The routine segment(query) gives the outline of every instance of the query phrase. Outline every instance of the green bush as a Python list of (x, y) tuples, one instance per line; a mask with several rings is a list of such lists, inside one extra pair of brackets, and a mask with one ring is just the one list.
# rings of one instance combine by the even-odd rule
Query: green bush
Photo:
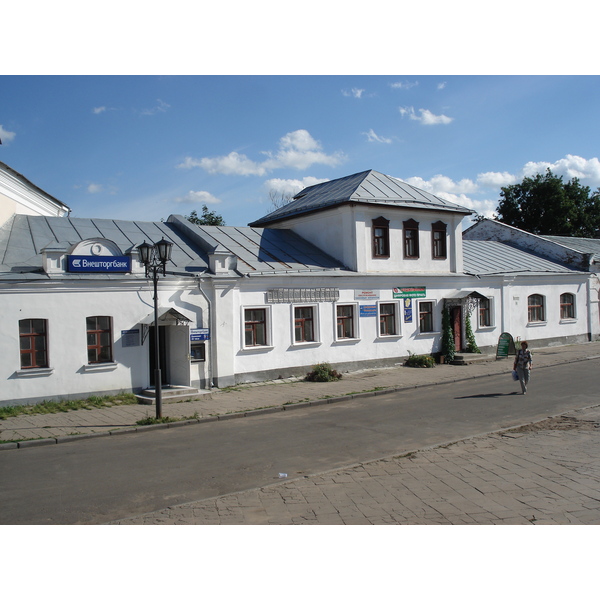
[(427, 355), (415, 355), (411, 354), (405, 363), (405, 366), (411, 367), (422, 368), (434, 368), (435, 362), (433, 356)]
[(325, 382), (336, 381), (342, 378), (342, 374), (333, 369), (330, 364), (326, 363), (321, 363), (313, 366), (313, 370), (306, 375), (305, 379), (306, 381), (321, 382)]

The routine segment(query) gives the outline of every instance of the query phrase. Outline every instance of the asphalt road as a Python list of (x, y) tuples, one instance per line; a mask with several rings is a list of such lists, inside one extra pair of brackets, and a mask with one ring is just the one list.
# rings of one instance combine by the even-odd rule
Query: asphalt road
[(300, 477), (364, 461), (414, 450), (529, 422), (598, 403), (597, 374), (600, 360), (589, 361), (534, 371), (528, 396), (515, 395), (515, 385), (507, 374), (454, 383), (418, 388), (408, 391), (273, 414), (183, 427), (77, 441), (72, 443), (2, 452), (0, 456), (0, 524), (96, 524), (161, 509), (170, 506), (262, 486), (278, 481), (280, 473), (286, 473), (289, 478)]

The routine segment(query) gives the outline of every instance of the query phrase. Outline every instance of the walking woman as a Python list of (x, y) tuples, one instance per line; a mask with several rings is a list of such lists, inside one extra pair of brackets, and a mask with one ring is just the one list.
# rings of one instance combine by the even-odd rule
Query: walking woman
[(521, 349), (516, 353), (513, 369), (517, 371), (523, 395), (525, 395), (527, 391), (527, 386), (530, 380), (530, 373), (532, 366), (532, 355), (528, 348), (528, 343), (525, 341), (521, 341)]

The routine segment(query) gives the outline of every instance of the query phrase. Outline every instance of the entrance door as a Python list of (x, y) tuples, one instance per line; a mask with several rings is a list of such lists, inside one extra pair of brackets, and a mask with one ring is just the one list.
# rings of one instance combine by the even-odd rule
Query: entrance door
[[(166, 327), (159, 327), (159, 354), (161, 374), (161, 385), (166, 385), (168, 379), (167, 375), (168, 365), (167, 360)], [(149, 351), (150, 386), (155, 386), (155, 326), (150, 326), (148, 339), (150, 344)]]
[(452, 326), (454, 337), (455, 348), (457, 352), (461, 351), (463, 346), (462, 343), (462, 309), (460, 306), (452, 307)]

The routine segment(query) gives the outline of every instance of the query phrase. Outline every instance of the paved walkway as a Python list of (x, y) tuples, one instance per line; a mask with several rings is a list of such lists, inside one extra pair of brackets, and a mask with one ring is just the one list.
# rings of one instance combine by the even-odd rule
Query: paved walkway
[[(187, 422), (200, 423), (214, 420), (263, 414), (267, 411), (293, 409), (342, 400), (351, 400), (353, 395), (385, 393), (391, 391), (505, 373), (508, 379), (513, 365), (510, 359), (496, 360), (493, 356), (484, 361), (464, 366), (438, 365), (432, 369), (422, 369), (399, 366), (391, 368), (366, 370), (344, 374), (341, 380), (328, 383), (314, 383), (290, 379), (242, 386), (210, 392), (193, 402), (163, 403), (163, 416), (183, 420), (167, 425), (136, 426), (137, 421), (155, 416), (155, 406), (132, 405), (50, 414), (12, 417), (0, 421), (0, 443), (0, 450), (11, 450), (37, 445), (74, 441), (94, 435), (113, 435), (150, 427), (175, 427)], [(537, 349), (533, 348), (534, 362), (534, 378), (536, 369), (600, 357), (600, 342)]]

